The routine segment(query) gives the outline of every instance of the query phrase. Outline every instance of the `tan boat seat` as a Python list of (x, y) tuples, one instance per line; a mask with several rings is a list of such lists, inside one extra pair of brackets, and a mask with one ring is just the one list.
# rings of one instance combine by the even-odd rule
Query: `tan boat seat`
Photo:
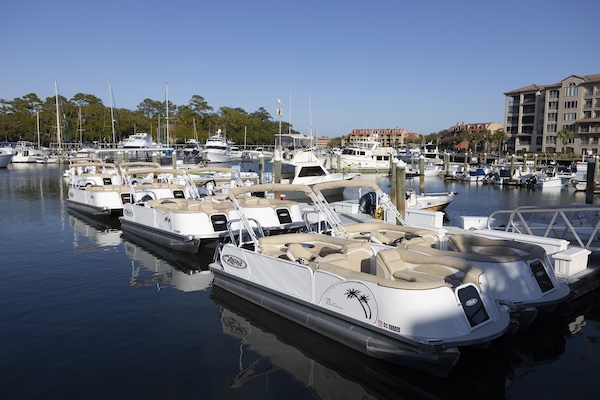
[(308, 263), (314, 260), (315, 256), (309, 249), (305, 248), (302, 244), (298, 243), (289, 243), (287, 251), (287, 255), (290, 260), (297, 262), (304, 265), (308, 265)]

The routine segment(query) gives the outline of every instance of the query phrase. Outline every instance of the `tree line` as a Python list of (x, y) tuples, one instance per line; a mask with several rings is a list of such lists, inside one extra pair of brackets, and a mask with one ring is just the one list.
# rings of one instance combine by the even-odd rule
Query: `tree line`
[[(214, 135), (219, 128), (229, 138), (239, 144), (243, 144), (245, 140), (248, 145), (268, 145), (274, 143), (275, 136), (279, 131), (279, 121), (274, 121), (268, 111), (262, 107), (253, 112), (248, 112), (241, 108), (222, 107), (215, 111), (201, 95), (194, 95), (187, 104), (179, 106), (171, 102), (144, 99), (135, 110), (105, 106), (101, 99), (91, 94), (76, 93), (70, 100), (60, 95), (41, 100), (34, 92), (12, 100), (0, 99), (0, 137), (6, 141), (38, 141), (38, 117), (40, 129), (40, 142), (44, 147), (57, 142), (57, 96), (62, 143), (110, 143), (117, 142), (135, 133), (146, 132), (164, 144), (184, 143), (186, 139), (196, 138), (204, 143), (209, 135)], [(299, 133), (292, 129), (289, 123), (281, 121), (282, 132)], [(169, 139), (165, 136), (168, 122)]]

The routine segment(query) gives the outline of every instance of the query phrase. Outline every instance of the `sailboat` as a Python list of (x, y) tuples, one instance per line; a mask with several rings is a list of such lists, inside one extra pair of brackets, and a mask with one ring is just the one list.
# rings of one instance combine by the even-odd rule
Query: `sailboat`
[[(36, 156), (35, 162), (39, 164), (43, 164), (58, 163), (58, 158), (56, 155), (52, 155), (46, 152), (45, 152), (37, 157)], [(39, 111), (37, 114), (37, 129), (38, 145), (38, 149), (41, 149), (40, 138), (40, 128)]]

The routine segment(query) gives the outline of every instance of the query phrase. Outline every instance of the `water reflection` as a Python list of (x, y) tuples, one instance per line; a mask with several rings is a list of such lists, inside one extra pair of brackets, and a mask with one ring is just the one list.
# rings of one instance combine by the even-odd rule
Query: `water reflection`
[(208, 264), (213, 260), (214, 249), (201, 247), (197, 254), (184, 253), (164, 248), (142, 238), (127, 232), (123, 232), (123, 241), (125, 252), (131, 261), (131, 275), (130, 282), (131, 286), (140, 287), (154, 286), (159, 290), (168, 285), (185, 292), (205, 290), (209, 288), (214, 277), (208, 268)]
[(495, 341), (485, 350), (463, 350), (460, 362), (448, 378), (440, 378), (364, 356), (229, 293), (218, 287), (213, 287), (212, 297), (217, 307), (224, 333), (238, 339), (240, 344), (239, 373), (231, 378), (231, 387), (241, 387), (253, 380), (260, 380), (268, 391), (269, 374), (282, 369), (319, 398), (329, 399), (346, 398), (505, 398), (508, 390), (512, 384), (541, 366), (557, 361), (565, 350), (567, 339), (580, 330), (585, 323), (585, 307), (596, 307), (596, 299), (586, 299), (585, 304), (573, 304), (545, 320), (536, 321), (527, 331), (505, 336)]
[(69, 209), (69, 222), (73, 230), (73, 247), (76, 253), (105, 251), (111, 248), (115, 248), (121, 244), (121, 231), (119, 222), (116, 219), (107, 217), (102, 218), (89, 216)]

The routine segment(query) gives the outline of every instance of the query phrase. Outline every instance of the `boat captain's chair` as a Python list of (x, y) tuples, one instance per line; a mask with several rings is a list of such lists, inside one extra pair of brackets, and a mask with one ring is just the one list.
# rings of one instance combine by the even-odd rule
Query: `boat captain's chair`
[(301, 243), (289, 243), (286, 255), (290, 260), (298, 263), (303, 265), (307, 265), (315, 259), (315, 255), (308, 249), (304, 247)]

